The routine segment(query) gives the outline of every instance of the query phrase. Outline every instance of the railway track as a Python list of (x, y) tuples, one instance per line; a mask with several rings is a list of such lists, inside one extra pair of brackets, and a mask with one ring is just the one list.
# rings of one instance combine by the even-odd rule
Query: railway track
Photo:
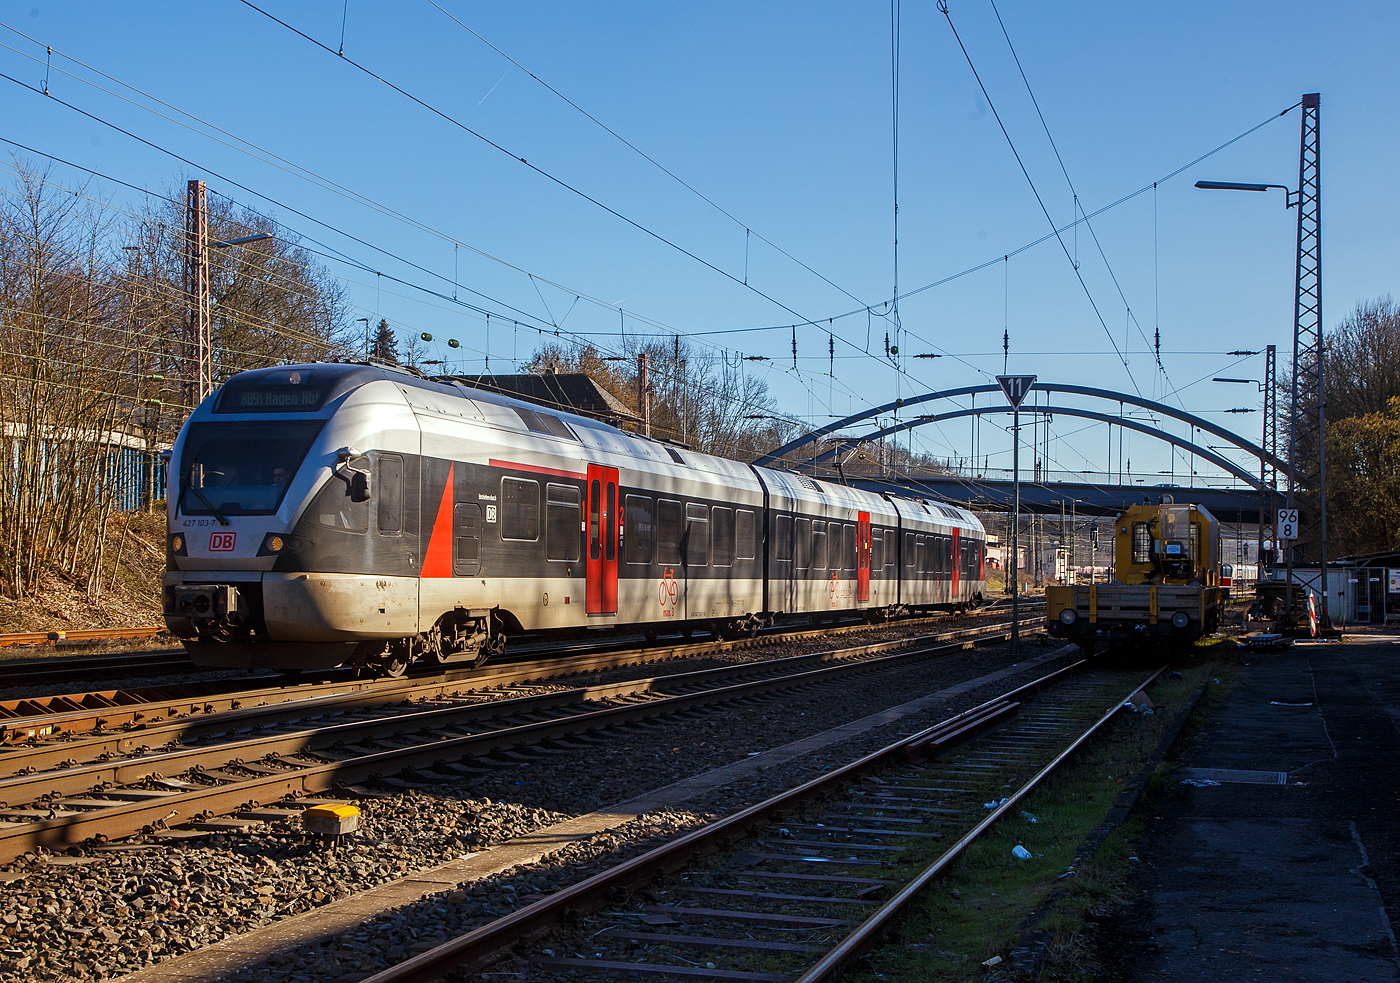
[[(183, 650), (173, 650), (81, 656), (65, 656), (42, 659), (7, 660), (0, 663), (0, 683), (3, 687), (57, 684), (76, 681), (192, 671), (197, 668)], [(5, 708), (16, 700), (0, 703), (0, 716), (8, 715)]]
[(90, 641), (150, 637), (164, 633), (168, 630), (163, 626), (144, 626), (146, 627), (124, 628), (73, 629), (32, 632), (0, 633), (0, 647), (24, 644), (42, 644), (46, 642), (71, 641)]
[[(410, 773), (450, 782), (481, 768), (506, 764), (524, 748), (568, 747), (593, 732), (717, 704), (732, 703), (779, 690), (824, 685), (850, 674), (884, 672), (940, 653), (1006, 637), (1006, 626), (946, 633), (912, 645), (907, 639), (715, 669), (572, 688), (511, 699), (479, 696), (466, 703), (450, 682), (396, 682), (392, 693), (369, 691), (336, 694), (264, 708), (154, 722), (137, 731), (8, 747), (0, 757), (0, 863), (39, 847), (58, 851), (92, 841), (193, 823), (178, 835), (195, 835), (298, 815), (309, 797), (387, 775)], [(307, 720), (307, 726), (249, 734), (250, 729)], [(342, 715), (331, 722), (312, 722), (333, 713)]]
[[(340, 693), (380, 693), (386, 701), (403, 692), (420, 695), (406, 679), (364, 679), (346, 669), (319, 683), (290, 682), (284, 677), (271, 686), (248, 688), (246, 678), (212, 680), (0, 700), (0, 745), (112, 728), (148, 727), (155, 722), (180, 717), (208, 716), (226, 711), (308, 700)], [(434, 674), (434, 680), (459, 684), (468, 679), (485, 687), (608, 668), (626, 664), (687, 657), (810, 638), (814, 635), (840, 635), (871, 630), (862, 623), (838, 627), (774, 631), (735, 641), (710, 640), (664, 644), (613, 643), (536, 661), (512, 662), (480, 669), (448, 666)], [(129, 657), (114, 656), (67, 659), (46, 676), (24, 677), (32, 663), (22, 664), (18, 677), (0, 667), (0, 678), (9, 686), (23, 682), (92, 678), (116, 672), (173, 671), (195, 668), (183, 652), (159, 654), (143, 653)], [(942, 618), (924, 618), (902, 623), (911, 627), (947, 621)], [(979, 617), (991, 616), (995, 609), (987, 608)], [(36, 665), (32, 671), (40, 675), (46, 671)]]
[(832, 980), (883, 938), (926, 887), (990, 826), (1018, 810), (1020, 801), (1116, 715), (1127, 698), (1152, 682), (1161, 671), (1081, 671), (1078, 662), (908, 737), (847, 766), (672, 841), (367, 978), (366, 983), (426, 983), (451, 971), (471, 973), (504, 959), (503, 975), (537, 980), (589, 978), (731, 980), (814, 983)]

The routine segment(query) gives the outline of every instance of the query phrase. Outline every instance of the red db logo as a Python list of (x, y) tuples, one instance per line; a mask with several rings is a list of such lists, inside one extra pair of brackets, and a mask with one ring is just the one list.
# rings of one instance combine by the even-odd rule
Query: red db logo
[(210, 552), (221, 552), (233, 551), (235, 547), (236, 533), (232, 532), (211, 532), (209, 540), (208, 548)]

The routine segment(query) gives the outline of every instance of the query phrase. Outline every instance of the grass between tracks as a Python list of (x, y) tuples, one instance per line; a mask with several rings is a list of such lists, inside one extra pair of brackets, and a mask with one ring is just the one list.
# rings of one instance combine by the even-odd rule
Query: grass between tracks
[[(1160, 768), (1129, 820), (1106, 839), (1092, 861), (1081, 865), (1072, 878), (1061, 881), (1086, 836), (1104, 820), (1123, 787), (1138, 771), (1176, 719), (1176, 714), (1203, 681), (1212, 680), (1182, 733), (1183, 738), (1216, 708), (1231, 685), (1233, 657), (1223, 643), (1195, 648), (1192, 658), (1177, 660), (1177, 678), (1166, 672), (1147, 692), (1157, 707), (1150, 716), (1125, 710), (1072, 759), (969, 848), (911, 910), (895, 935), (846, 978), (864, 983), (875, 980), (963, 981), (981, 979), (991, 973), (982, 962), (998, 955), (1003, 961), (996, 971), (1005, 971), (1008, 954), (1030, 927), (1050, 933), (1051, 942), (1041, 979), (1090, 980), (1098, 970), (1086, 929), (1106, 908), (1112, 908), (1133, 864), (1133, 848), (1140, 835), (1144, 807), (1165, 779)], [(1020, 844), (1033, 855), (1030, 860), (1016, 860), (1011, 851)], [(987, 798), (1006, 796), (1010, 790), (988, 787)], [(1046, 906), (1057, 885), (1063, 893)]]

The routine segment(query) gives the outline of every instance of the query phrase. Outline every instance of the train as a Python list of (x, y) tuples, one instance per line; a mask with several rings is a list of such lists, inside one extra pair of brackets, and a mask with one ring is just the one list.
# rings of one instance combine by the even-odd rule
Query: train
[(657, 634), (751, 633), (784, 620), (854, 616), (876, 619), (931, 610), (961, 612), (984, 601), (985, 531), (973, 513), (930, 499), (879, 494), (808, 476), (719, 458), (581, 416), (382, 363), (304, 363), (237, 373), (190, 413), (170, 451), (166, 568), (162, 599), (165, 622), (199, 666), (283, 671), (322, 670), (346, 664), (397, 676), (411, 663), (481, 662), (504, 651), (508, 639), (621, 629)]
[(1228, 591), (1221, 583), (1219, 524), (1201, 504), (1176, 504), (1170, 495), (1155, 504), (1129, 506), (1114, 522), (1115, 580), (1110, 584), (1062, 585), (1046, 587), (1046, 633), (1077, 644), (1088, 657), (1099, 647), (1117, 645), (1154, 646), (1190, 642), (1217, 630)]

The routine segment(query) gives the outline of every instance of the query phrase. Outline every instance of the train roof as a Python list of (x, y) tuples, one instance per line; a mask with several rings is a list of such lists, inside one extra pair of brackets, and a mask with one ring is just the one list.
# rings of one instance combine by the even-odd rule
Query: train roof
[[(755, 473), (749, 464), (703, 453), (662, 440), (629, 433), (595, 418), (540, 405), (496, 391), (469, 387), (448, 378), (432, 379), (406, 368), (377, 362), (343, 363), (317, 362), (249, 370), (231, 377), (215, 396), (214, 414), (251, 412), (246, 400), (264, 399), (267, 393), (284, 400), (294, 393), (298, 401), (283, 404), (288, 412), (317, 412), (351, 391), (378, 381), (400, 386), (413, 409), (448, 416), (485, 418), (492, 426), (576, 440), (584, 446), (666, 466), (680, 465), (730, 484), (755, 484)], [(757, 467), (770, 491), (791, 501), (869, 509), (872, 498), (880, 499), (885, 511), (891, 509), (881, 496), (796, 472)], [(972, 527), (981, 527), (972, 513), (939, 503), (895, 498), (893, 508), (911, 518), (929, 519)], [(464, 412), (454, 411), (453, 406), (464, 406)], [(271, 406), (257, 406), (260, 413)]]

